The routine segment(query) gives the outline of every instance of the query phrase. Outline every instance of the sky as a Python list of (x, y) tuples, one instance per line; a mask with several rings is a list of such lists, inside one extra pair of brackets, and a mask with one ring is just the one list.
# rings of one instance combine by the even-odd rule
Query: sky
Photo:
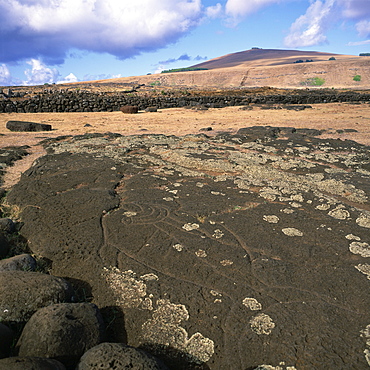
[(163, 70), (190, 66), (216, 57), (257, 47), (268, 49), (292, 49), (354, 55), (370, 51), (370, 0), (173, 0), (0, 0), (0, 86), (31, 85), (84, 81), (158, 73)]

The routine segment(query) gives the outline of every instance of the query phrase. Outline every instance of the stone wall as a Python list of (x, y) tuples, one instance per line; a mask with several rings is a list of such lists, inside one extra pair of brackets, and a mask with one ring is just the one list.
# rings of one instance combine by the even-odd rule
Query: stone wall
[(121, 106), (126, 105), (137, 105), (141, 111), (148, 107), (155, 106), (160, 109), (179, 107), (189, 107), (199, 105), (204, 105), (210, 107), (240, 106), (251, 103), (262, 104), (308, 104), (338, 102), (370, 102), (370, 93), (347, 92), (342, 92), (326, 90), (300, 90), (287, 94), (263, 95), (255, 94), (251, 93), (241, 94), (240, 91), (235, 95), (181, 96), (169, 93), (157, 96), (145, 96), (136, 94), (110, 93), (96, 93), (81, 91), (67, 91), (46, 91), (31, 97), (12, 96), (10, 97), (5, 94), (0, 94), (0, 113), (9, 113), (13, 112), (24, 113), (49, 112), (85, 112), (118, 111)]

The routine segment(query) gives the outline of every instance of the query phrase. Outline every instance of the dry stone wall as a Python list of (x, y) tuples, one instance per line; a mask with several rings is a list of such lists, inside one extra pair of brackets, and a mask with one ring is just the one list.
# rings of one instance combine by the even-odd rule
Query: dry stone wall
[(350, 92), (343, 92), (323, 90), (305, 90), (288, 94), (263, 95), (251, 94), (220, 95), (214, 96), (210, 95), (206, 96), (176, 96), (175, 94), (167, 93), (162, 96), (150, 96), (130, 95), (122, 93), (96, 93), (80, 91), (57, 91), (47, 90), (44, 92), (28, 98), (23, 96), (10, 96), (4, 93), (0, 94), (0, 113), (9, 113), (13, 112), (22, 113), (51, 112), (85, 112), (118, 111), (121, 106), (128, 105), (138, 106), (140, 110), (155, 106), (160, 109), (179, 107), (188, 107), (200, 105), (218, 108), (228, 106), (238, 106), (247, 105), (251, 103), (262, 104), (308, 104), (338, 102), (370, 102), (370, 94), (366, 93)]

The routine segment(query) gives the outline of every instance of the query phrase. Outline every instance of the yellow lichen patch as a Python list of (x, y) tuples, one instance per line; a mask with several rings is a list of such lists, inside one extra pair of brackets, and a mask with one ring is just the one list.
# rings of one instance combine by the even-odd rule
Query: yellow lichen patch
[(361, 255), (363, 257), (370, 257), (370, 247), (368, 243), (364, 242), (356, 242), (358, 241), (350, 243), (350, 247), (349, 248), (352, 253)]
[(117, 304), (126, 308), (138, 308), (140, 307), (146, 309), (151, 306), (150, 298), (146, 297), (147, 291), (146, 292), (147, 287), (144, 280), (153, 280), (154, 276), (158, 279), (155, 274), (149, 274), (139, 278), (132, 270), (122, 271), (115, 267), (105, 268), (104, 266), (102, 274), (115, 295)]
[(279, 221), (279, 217), (275, 215), (264, 215), (263, 218), (264, 221), (271, 223), (278, 223)]
[(370, 212), (368, 212), (364, 211), (364, 212), (360, 214), (360, 215), (356, 220), (356, 222), (359, 226), (367, 228), (370, 228)]
[(303, 232), (295, 228), (283, 228), (282, 231), (285, 235), (290, 236), (296, 236), (300, 237), (303, 236)]
[(246, 297), (248, 298), (243, 299), (242, 304), (248, 308), (253, 311), (260, 310), (262, 309), (262, 305), (254, 298), (250, 298)]
[(190, 357), (193, 362), (198, 363), (206, 362), (211, 358), (214, 353), (214, 343), (211, 339), (204, 337), (201, 333), (197, 332), (189, 338), (186, 330), (181, 326), (181, 322), (189, 320), (189, 315), (185, 306), (181, 304), (175, 304), (166, 299), (157, 300), (157, 308), (153, 313), (152, 318), (144, 323), (142, 327), (143, 338), (146, 342), (164, 345), (184, 352)]
[(250, 321), (250, 325), (252, 330), (257, 334), (260, 335), (264, 334), (265, 335), (269, 335), (275, 327), (275, 323), (274, 323), (269, 315), (262, 313), (260, 313), (252, 318)]
[(367, 275), (367, 277), (370, 281), (370, 265), (368, 264), (360, 264), (354, 267), (356, 268), (356, 269), (362, 273), (366, 275)]

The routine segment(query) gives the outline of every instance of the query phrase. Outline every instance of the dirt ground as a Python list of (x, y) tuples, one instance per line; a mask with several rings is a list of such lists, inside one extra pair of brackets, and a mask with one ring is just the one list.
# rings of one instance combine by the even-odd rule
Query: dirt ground
[[(238, 129), (243, 127), (267, 125), (280, 127), (313, 128), (327, 131), (322, 137), (354, 140), (365, 145), (370, 145), (370, 105), (363, 104), (330, 103), (332, 104), (318, 104), (312, 105), (312, 109), (297, 111), (282, 109), (264, 110), (259, 107), (255, 107), (251, 110), (243, 110), (239, 107), (228, 107), (220, 109), (196, 110), (181, 108), (167, 109), (152, 113), (141, 113), (130, 115), (119, 112), (75, 113), (0, 113), (0, 147), (29, 145), (31, 154), (11, 167), (4, 178), (5, 188), (9, 188), (17, 182), (22, 172), (29, 168), (34, 160), (45, 153), (42, 147), (38, 144), (42, 139), (67, 135), (76, 135), (88, 133), (99, 133), (112, 132), (124, 135), (161, 134), (181, 136), (188, 134), (199, 134), (203, 128), (213, 128), (203, 133), (211, 136), (223, 132), (236, 133)], [(53, 129), (49, 132), (12, 132), (6, 129), (6, 123), (9, 119), (51, 124)], [(347, 129), (354, 129), (358, 132), (336, 132)]]

